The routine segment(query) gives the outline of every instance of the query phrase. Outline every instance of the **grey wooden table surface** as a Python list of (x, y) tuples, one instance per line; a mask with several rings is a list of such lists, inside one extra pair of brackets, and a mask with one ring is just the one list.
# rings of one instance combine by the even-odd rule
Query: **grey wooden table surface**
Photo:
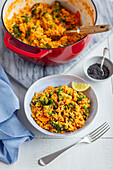
[[(108, 80), (103, 83), (95, 83), (90, 81), (85, 75), (83, 70), (83, 66), (86, 59), (98, 55), (102, 56), (103, 47), (107, 47), (110, 49), (108, 58), (110, 58), (113, 62), (113, 33), (111, 33), (109, 37), (108, 37), (102, 41), (93, 49), (79, 62), (64, 74), (76, 75), (81, 77), (88, 81), (94, 89), (98, 99), (99, 105), (98, 113), (93, 122), (83, 131), (79, 134), (73, 137), (69, 137), (64, 139), (62, 138), (54, 138), (50, 136), (47, 136), (39, 132), (31, 126), (25, 116), (23, 105), (24, 97), (27, 89), (21, 86), (9, 77), (10, 80), (13, 86), (14, 90), (20, 101), (20, 109), (18, 112), (18, 117), (21, 122), (31, 131), (36, 134), (35, 138), (29, 142), (25, 142), (20, 148), (19, 156), (18, 160), (15, 164), (11, 165), (7, 165), (1, 162), (0, 163), (0, 170), (21, 170), (19, 169), (26, 170), (43, 170), (41, 169), (48, 170), (64, 170), (62, 169), (69, 170), (102, 170), (113, 170), (113, 78)], [(62, 155), (50, 164), (45, 167), (39, 166), (37, 160), (41, 157), (56, 151), (75, 142), (76, 141), (86, 134), (90, 132), (100, 125), (100, 124), (106, 121), (110, 124), (110, 130), (102, 137), (97, 141), (89, 145), (85, 144), (81, 144), (69, 150)], [(6, 63), (7, 67), (8, 65), (7, 61)], [(113, 16), (112, 12), (111, 15)]]

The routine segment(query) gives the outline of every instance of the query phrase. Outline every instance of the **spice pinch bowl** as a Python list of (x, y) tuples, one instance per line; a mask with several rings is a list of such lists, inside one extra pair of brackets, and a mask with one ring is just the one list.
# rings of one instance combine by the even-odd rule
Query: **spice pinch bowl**
[(105, 58), (104, 63), (104, 65), (108, 68), (109, 72), (109, 76), (107, 78), (103, 79), (95, 79), (89, 76), (87, 71), (89, 67), (90, 66), (96, 63), (101, 64), (102, 58), (104, 57), (100, 56), (95, 56), (91, 58), (86, 60), (83, 67), (85, 74), (91, 81), (96, 82), (103, 82), (109, 79), (113, 74), (113, 64), (111, 60), (107, 58)]

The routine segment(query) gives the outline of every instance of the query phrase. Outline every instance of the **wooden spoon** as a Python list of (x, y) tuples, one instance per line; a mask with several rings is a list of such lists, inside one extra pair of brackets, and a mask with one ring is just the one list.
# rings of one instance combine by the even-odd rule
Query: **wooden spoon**
[(68, 34), (72, 33), (85, 34), (92, 34), (104, 32), (108, 31), (112, 28), (111, 27), (108, 23), (108, 25), (100, 25), (86, 26), (81, 26), (76, 30), (70, 30), (64, 31), (64, 33), (68, 33)]

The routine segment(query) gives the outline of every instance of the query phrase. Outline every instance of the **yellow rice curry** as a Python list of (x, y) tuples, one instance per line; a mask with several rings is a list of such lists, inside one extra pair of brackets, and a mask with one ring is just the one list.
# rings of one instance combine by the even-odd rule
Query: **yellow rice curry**
[(28, 4), (24, 8), (20, 9), (18, 14), (14, 13), (12, 18), (7, 20), (6, 24), (5, 22), (6, 27), (8, 30), (14, 37), (23, 42), (30, 45), (39, 47), (44, 48), (54, 48), (66, 46), (71, 44), (74, 43), (84, 37), (83, 36), (76, 34), (78, 33), (72, 34), (66, 34), (62, 33), (66, 30), (69, 30), (76, 29), (81, 25), (80, 22), (80, 15), (79, 10), (75, 13), (64, 7), (60, 2), (56, 1), (55, 2), (52, 6), (46, 3), (38, 3), (34, 4), (31, 8)]
[(84, 125), (89, 115), (90, 100), (87, 98), (88, 97), (81, 92), (78, 92), (73, 89), (73, 88), (66, 86), (68, 85), (64, 85), (60, 87), (55, 87), (51, 86), (47, 88), (46, 89), (44, 92), (39, 93), (35, 92), (35, 93), (30, 104), (31, 108), (31, 115), (32, 117), (40, 127), (47, 130), (51, 132), (60, 133), (71, 132), (75, 131), (80, 128)]

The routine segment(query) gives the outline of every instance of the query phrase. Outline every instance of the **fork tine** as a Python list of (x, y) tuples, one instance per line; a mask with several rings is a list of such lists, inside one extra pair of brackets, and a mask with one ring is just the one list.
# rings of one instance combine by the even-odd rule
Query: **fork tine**
[(99, 138), (104, 134), (110, 129), (109, 125), (108, 127), (104, 129), (105, 130), (97, 135), (99, 136), (97, 136), (93, 139), (90, 141), (93, 142)]
[(103, 130), (105, 130), (103, 129), (107, 127), (105, 126), (109, 126), (108, 123), (105, 123), (104, 125), (99, 128), (96, 132), (90, 135), (90, 137), (92, 137), (96, 135), (102, 131)]
[(103, 126), (105, 126), (103, 125), (107, 123), (108, 122), (104, 122), (103, 124), (93, 131), (89, 134), (88, 133), (88, 137), (90, 135), (92, 135)]
[(91, 136), (89, 136), (93, 139), (105, 130), (109, 127), (108, 123), (107, 125), (100, 129), (98, 132)]

